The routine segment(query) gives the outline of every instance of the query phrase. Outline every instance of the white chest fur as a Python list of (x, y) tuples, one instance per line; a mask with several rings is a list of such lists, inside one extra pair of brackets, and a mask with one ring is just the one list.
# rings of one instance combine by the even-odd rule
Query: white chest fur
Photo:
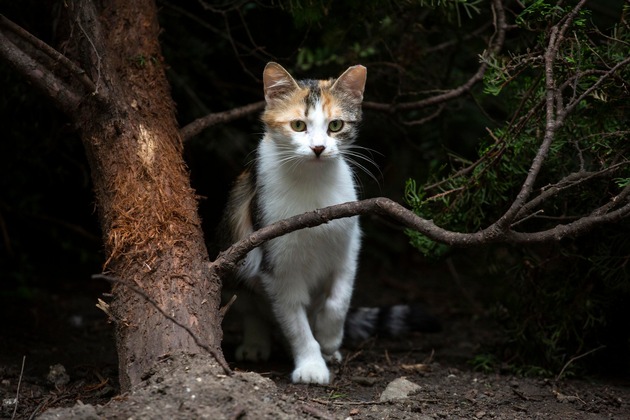
[[(267, 139), (262, 141), (259, 147), (258, 178), (259, 189), (258, 196), (263, 225), (267, 225), (282, 219), (320, 208), (355, 200), (357, 197), (351, 170), (345, 161), (339, 157), (324, 160), (314, 159), (297, 162), (282, 163), (278, 158), (275, 144)], [(315, 228), (304, 229), (273, 240), (265, 247), (276, 270), (287, 271), (298, 270), (302, 273), (304, 281), (312, 287), (319, 280), (327, 276), (348, 257), (348, 248), (358, 248), (359, 234), (357, 217), (335, 220)]]

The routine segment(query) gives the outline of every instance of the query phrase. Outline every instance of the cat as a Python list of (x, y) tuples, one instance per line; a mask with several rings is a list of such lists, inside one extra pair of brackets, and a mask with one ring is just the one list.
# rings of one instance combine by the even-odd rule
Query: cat
[[(228, 234), (227, 242), (232, 243), (245, 237), (256, 229), (294, 215), (328, 206), (358, 200), (353, 172), (343, 155), (356, 138), (362, 115), (361, 105), (367, 76), (366, 67), (359, 65), (350, 67), (335, 80), (296, 80), (279, 64), (270, 62), (262, 72), (266, 107), (262, 115), (265, 132), (258, 146), (254, 167), (242, 173), (231, 191), (222, 227)], [(257, 361), (268, 359), (271, 349), (271, 327), (278, 325), (291, 350), (295, 365), (291, 378), (294, 383), (328, 384), (331, 376), (325, 361), (339, 361), (345, 321), (351, 299), (361, 241), (358, 216), (335, 220), (314, 228), (300, 230), (272, 240), (251, 251), (238, 268), (237, 278), (247, 290), (239, 291), (234, 307), (243, 316), (244, 338), (236, 353), (237, 360)]]
[[(269, 358), (271, 351), (271, 334), (277, 325), (290, 349), (295, 365), (291, 378), (294, 383), (329, 384), (330, 374), (326, 361), (341, 361), (340, 349), (346, 325), (348, 339), (359, 341), (375, 334), (395, 336), (410, 330), (430, 331), (439, 329), (434, 319), (415, 306), (401, 305), (382, 308), (359, 308), (348, 313), (362, 239), (357, 216), (332, 221), (317, 227), (297, 231), (272, 240), (251, 251), (238, 267), (235, 278), (224, 282), (224, 297), (230, 298), (234, 288), (238, 289), (233, 309), (243, 320), (243, 342), (236, 350), (236, 360), (263, 361)], [(262, 227), (291, 216), (328, 206), (357, 200), (357, 188), (350, 162), (362, 168), (353, 158), (361, 157), (353, 149), (362, 115), (361, 109), (367, 74), (366, 67), (359, 65), (351, 66), (335, 80), (296, 80), (279, 64), (270, 62), (262, 72), (266, 106), (262, 116), (265, 132), (259, 144), (254, 165), (240, 175), (231, 191), (220, 228), (223, 244), (228, 246)]]

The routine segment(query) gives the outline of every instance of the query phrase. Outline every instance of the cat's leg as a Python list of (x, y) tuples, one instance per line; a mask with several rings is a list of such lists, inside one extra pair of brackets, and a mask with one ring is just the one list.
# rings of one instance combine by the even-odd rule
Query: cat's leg
[(357, 268), (357, 256), (359, 248), (358, 235), (352, 239), (348, 250), (348, 254), (343, 262), (333, 274), (329, 292), (325, 300), (314, 317), (313, 331), (316, 339), (320, 345), (323, 357), (328, 361), (341, 361), (341, 355), (339, 351), (343, 340), (344, 326), (352, 295), (355, 276)]
[(331, 290), (329, 295), (324, 302), (319, 311), (315, 314), (313, 327), (314, 335), (320, 346), (322, 354), (327, 361), (341, 361), (341, 355), (339, 349), (342, 343), (344, 330), (344, 325), (351, 299), (356, 269), (351, 269), (335, 274), (333, 278)]
[(295, 367), (292, 376), (293, 383), (305, 383), (328, 384), (330, 380), (330, 376), (328, 368), (322, 356), (319, 345), (312, 333), (308, 320), (305, 307), (302, 305), (291, 308), (287, 307), (282, 308), (283, 315), (279, 315), (284, 332), (290, 344), (294, 358)]
[(249, 361), (253, 362), (266, 361), (269, 359), (271, 351), (271, 333), (269, 328), (269, 324), (264, 318), (250, 314), (243, 317), (243, 327), (244, 327), (242, 344), (237, 347), (235, 356), (238, 361)]
[(239, 295), (234, 305), (242, 318), (243, 328), (243, 342), (236, 348), (235, 358), (239, 361), (248, 361), (255, 362), (268, 360), (270, 356), (272, 343), (270, 326), (268, 316), (261, 307), (260, 296), (244, 292)]
[(308, 291), (303, 282), (296, 279), (290, 282), (274, 279), (276, 284), (291, 284), (293, 287), (276, 287), (272, 293), (275, 297), (273, 306), (274, 312), (284, 335), (290, 345), (294, 360), (295, 366), (292, 376), (293, 383), (305, 383), (328, 384), (330, 380), (330, 374), (321, 353), (319, 344), (314, 337), (308, 320), (306, 308), (309, 302)]

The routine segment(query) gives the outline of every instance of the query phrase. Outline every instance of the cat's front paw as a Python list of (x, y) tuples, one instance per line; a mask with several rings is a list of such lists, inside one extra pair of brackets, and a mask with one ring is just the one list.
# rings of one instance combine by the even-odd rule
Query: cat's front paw
[(243, 343), (236, 349), (235, 356), (236, 360), (239, 361), (257, 362), (266, 361), (270, 358), (271, 348), (270, 344), (264, 343)]
[(295, 383), (308, 383), (324, 385), (328, 384), (330, 380), (330, 374), (328, 369), (324, 360), (321, 358), (308, 360), (298, 365), (292, 373), (292, 381)]

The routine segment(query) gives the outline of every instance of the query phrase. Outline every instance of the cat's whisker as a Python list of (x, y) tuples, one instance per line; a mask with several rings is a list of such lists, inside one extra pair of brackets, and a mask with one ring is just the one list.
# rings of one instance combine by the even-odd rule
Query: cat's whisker
[(294, 156), (290, 157), (292, 158), (286, 160), (285, 163), (290, 165), (288, 168), (288, 172), (294, 174), (298, 167), (299, 169), (300, 160), (298, 157)]
[(358, 149), (363, 150), (370, 154), (370, 155), (375, 154), (377, 154), (381, 156), (385, 156), (382, 153), (374, 149), (358, 145), (354, 144), (350, 144), (345, 147), (348, 149)]
[(252, 151), (248, 153), (245, 157), (245, 163), (246, 167), (252, 167), (256, 165), (258, 160), (258, 155), (256, 150), (252, 150)]
[(354, 151), (346, 150), (342, 150), (342, 155), (347, 161), (365, 173), (379, 185), (379, 180), (366, 165), (360, 163), (358, 159), (360, 159), (374, 166), (379, 173), (379, 174), (382, 179), (382, 173), (378, 165), (370, 158), (360, 153)]
[(344, 157), (347, 156), (355, 157), (363, 160), (373, 165), (378, 168), (378, 166), (375, 161), (371, 158), (366, 156), (365, 155), (358, 152), (346, 150), (342, 152), (341, 152)]
[(277, 153), (277, 162), (280, 167), (286, 168), (288, 173), (294, 173), (299, 166), (301, 159), (292, 152), (292, 149), (286, 147), (286, 150), (279, 150), (279, 153)]
[[(349, 157), (345, 157), (346, 160), (353, 166), (361, 170), (373, 180), (374, 180), (377, 185), (379, 184), (379, 181), (377, 177), (364, 165), (353, 159)], [(355, 179), (360, 182), (360, 179), (355, 173)]]
[[(346, 150), (350, 150), (356, 153), (366, 154), (370, 154), (370, 158), (373, 154), (377, 154), (383, 156), (383, 154), (379, 152), (374, 149), (354, 144), (345, 144), (347, 145), (343, 145), (343, 149)], [(361, 153), (364, 152), (366, 153)]]

